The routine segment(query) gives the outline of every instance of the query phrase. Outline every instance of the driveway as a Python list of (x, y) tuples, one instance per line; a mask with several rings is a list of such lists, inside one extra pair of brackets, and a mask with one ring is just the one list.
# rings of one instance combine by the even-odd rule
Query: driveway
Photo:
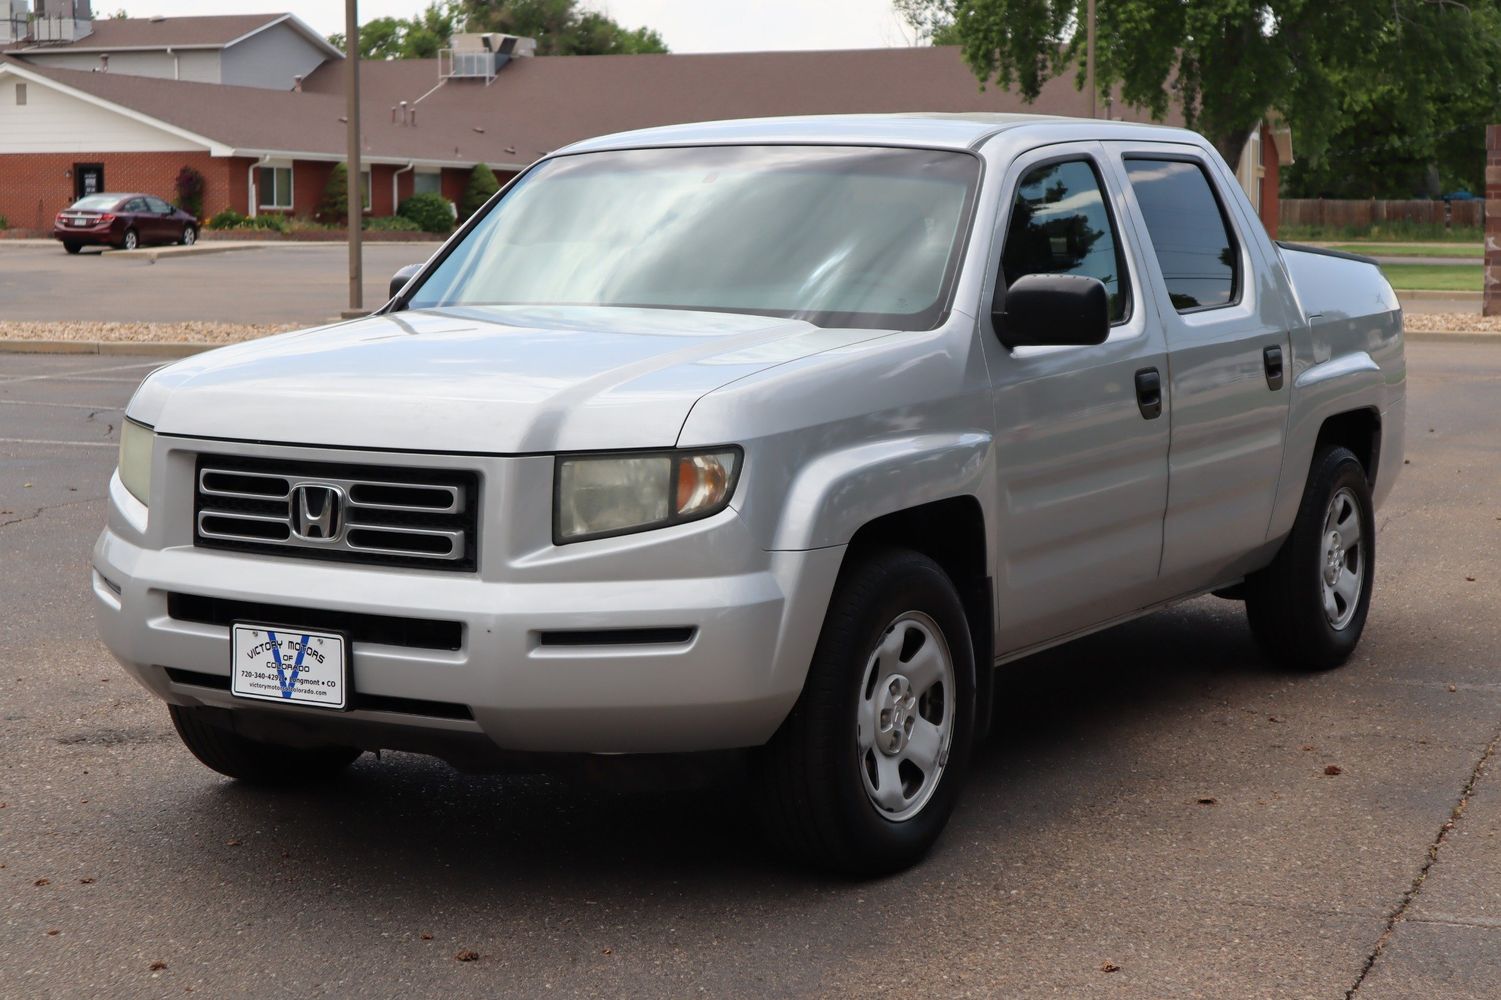
[[(153, 262), (143, 251), (66, 255), (59, 244), (0, 243), (0, 319), (26, 321), (65, 321), (291, 323), (312, 325), (335, 319), (347, 305), (348, 251), (344, 243), (269, 243), (261, 247), (224, 253), (182, 256), (165, 254)], [(371, 243), (363, 247), (365, 307), (372, 308), (385, 302), (390, 278), (403, 265), (425, 261), (440, 245), (435, 243)]]
[(830, 879), (787, 867), (764, 851), (737, 791), (622, 795), (535, 778), (472, 778), (411, 754), (368, 756), (330, 786), (278, 794), (234, 785), (201, 768), (175, 740), (162, 707), (131, 683), (94, 638), (87, 573), (123, 404), (151, 359), (0, 356), (0, 791), (0, 997), (160, 996), (413, 998), (485, 995), (611, 997), (863, 996), (1328, 998), (1493, 997), (1501, 974), (1501, 779), (1492, 760), (1501, 726), (1501, 411), (1495, 404), (1501, 346), (1411, 344), (1409, 466), (1382, 513), (1378, 582), (1367, 638), (1347, 668), (1314, 677), (1277, 672), (1258, 660), (1238, 606), (1210, 597), (1006, 668), (996, 737), (980, 751), (966, 798), (932, 858), (908, 874), (869, 883)]

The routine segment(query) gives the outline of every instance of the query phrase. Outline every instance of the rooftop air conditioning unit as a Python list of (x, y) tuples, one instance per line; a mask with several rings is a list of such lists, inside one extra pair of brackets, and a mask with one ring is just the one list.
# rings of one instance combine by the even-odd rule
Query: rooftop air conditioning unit
[(460, 33), (453, 35), (450, 49), (440, 53), (440, 75), (446, 79), (479, 79), (490, 82), (503, 65), (511, 59), (534, 56), (537, 42), (531, 38), (491, 32), (487, 33)]

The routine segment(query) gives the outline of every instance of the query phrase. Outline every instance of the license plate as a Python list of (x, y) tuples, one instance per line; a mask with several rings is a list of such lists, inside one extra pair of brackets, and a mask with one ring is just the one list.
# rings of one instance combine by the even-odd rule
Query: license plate
[(232, 624), (232, 694), (237, 697), (335, 709), (347, 707), (349, 683), (345, 637), (339, 634), (253, 624)]
[(87, 225), (86, 220), (80, 219), (71, 219), (71, 224), (76, 227), (83, 227)]

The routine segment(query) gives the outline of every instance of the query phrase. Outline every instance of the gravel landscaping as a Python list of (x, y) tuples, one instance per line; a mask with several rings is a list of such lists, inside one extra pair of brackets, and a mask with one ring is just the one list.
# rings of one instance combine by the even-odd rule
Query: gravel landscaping
[(1469, 313), (1427, 313), (1405, 312), (1404, 317), (1404, 328), (1409, 332), (1469, 333), (1474, 332), (1494, 333), (1501, 334), (1501, 316), (1486, 317)]
[(104, 322), (38, 322), (0, 321), (0, 340), (49, 340), (53, 341), (207, 343), (220, 344), (239, 342), (299, 328), (299, 324), (243, 324), (200, 322), (162, 322), (140, 323)]

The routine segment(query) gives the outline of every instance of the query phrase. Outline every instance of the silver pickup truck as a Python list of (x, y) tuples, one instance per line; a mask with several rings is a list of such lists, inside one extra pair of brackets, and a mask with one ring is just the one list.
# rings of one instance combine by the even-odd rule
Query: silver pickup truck
[(743, 121), (656, 129), (583, 142), (544, 158), (515, 180), (423, 265), (397, 275), (391, 301), (370, 318), (216, 350), (154, 371), (131, 400), (92, 578), (104, 641), (132, 675), (166, 703), (184, 743), (205, 765), (234, 778), (269, 784), (326, 780), (368, 750), (433, 753), (467, 770), (736, 759), (748, 802), (776, 842), (814, 862), (869, 874), (911, 865), (936, 839), (955, 805), (970, 752), (990, 726), (993, 672), (1031, 653), (1201, 594), (1241, 599), (1267, 657), (1291, 668), (1327, 669), (1349, 658), (1366, 621), (1374, 572), (1374, 513), (1402, 467), (1405, 379), (1401, 308), (1379, 269), (1361, 258), (1272, 243), (1222, 160), (1199, 135), (1170, 128), (1023, 116), (902, 115)]

